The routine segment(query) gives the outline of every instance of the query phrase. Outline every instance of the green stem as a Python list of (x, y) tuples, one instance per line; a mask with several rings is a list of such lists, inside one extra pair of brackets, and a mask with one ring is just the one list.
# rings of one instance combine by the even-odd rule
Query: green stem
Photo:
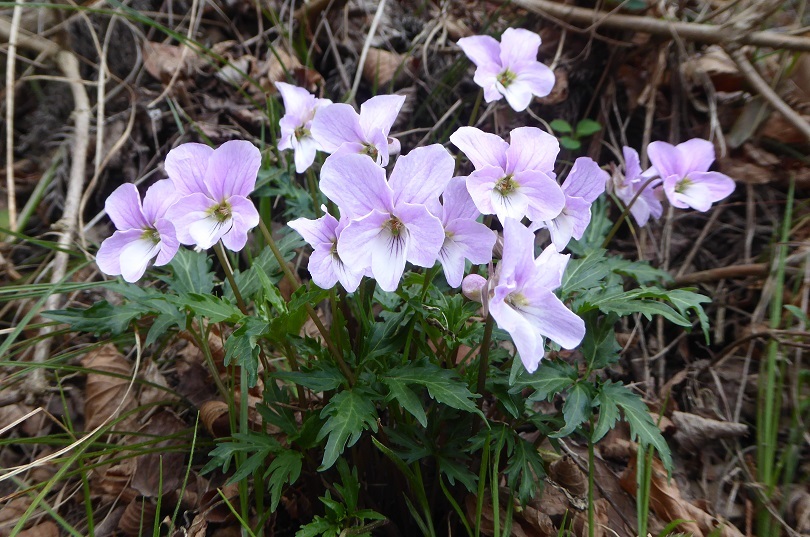
[(485, 392), (485, 387), (489, 358), (489, 352), (494, 323), (494, 319), (488, 314), (485, 326), (482, 342), (480, 347), (479, 360), (479, 367), (477, 383), (477, 393), (482, 396), (479, 400), (479, 408), (482, 408)]
[[(322, 337), (330, 353), (334, 357), (343, 373), (349, 381), (350, 386), (354, 386), (355, 380), (354, 375), (346, 363), (342, 353), (334, 344), (328, 331), (323, 324), (312, 306), (308, 302), (305, 306), (308, 315), (315, 325)], [(267, 244), (271, 249), (285, 277), (292, 286), (295, 292), (302, 286), (290, 269), (288, 265), (271, 234), (264, 222), (260, 220), (259, 224), (260, 230), (264, 237)]]
[(474, 126), (477, 119), (481, 103), (483, 99), (483, 90), (479, 90), (470, 118), (468, 125), (470, 126)]
[(307, 179), (308, 188), (312, 199), (314, 215), (315, 213), (316, 217), (319, 213), (318, 194), (318, 190), (313, 169), (309, 168), (306, 175)]
[(239, 309), (244, 315), (248, 315), (248, 310), (234, 279), (233, 272), (221, 241), (219, 241), (214, 246), (214, 250), (222, 266), (228, 281), (234, 293)]
[(610, 231), (602, 244), (602, 249), (606, 248), (621, 226), (621, 225), (627, 217), (631, 208), (644, 190), (654, 181), (660, 179), (657, 175), (649, 179), (636, 193), (624, 210)]
[(595, 533), (595, 516), (594, 495), (595, 481), (594, 483), (595, 464), (594, 443), (592, 439), (593, 424), (593, 420), (591, 420), (591, 432), (588, 438), (588, 533), (589, 537), (594, 537)]

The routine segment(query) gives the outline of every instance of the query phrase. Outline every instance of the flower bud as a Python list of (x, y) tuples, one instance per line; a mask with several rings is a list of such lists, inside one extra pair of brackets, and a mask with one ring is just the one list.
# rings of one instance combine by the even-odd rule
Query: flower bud
[(485, 287), (487, 282), (485, 278), (477, 274), (469, 274), (462, 280), (462, 292), (464, 296), (471, 300), (478, 302), (482, 302), (482, 292)]

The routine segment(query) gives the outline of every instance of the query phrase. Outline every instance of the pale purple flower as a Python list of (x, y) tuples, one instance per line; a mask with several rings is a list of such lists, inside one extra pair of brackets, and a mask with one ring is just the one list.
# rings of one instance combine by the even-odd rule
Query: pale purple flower
[(309, 258), (308, 269), (314, 283), (324, 289), (330, 289), (339, 281), (348, 292), (355, 292), (363, 276), (363, 272), (345, 264), (337, 253), (337, 244), (340, 234), (349, 222), (345, 219), (339, 221), (330, 214), (326, 213), (322, 217), (316, 220), (301, 218), (292, 221), (287, 224), (295, 230), (313, 247), (313, 251)]
[(179, 247), (174, 225), (166, 216), (167, 210), (178, 198), (175, 188), (170, 180), (161, 180), (152, 185), (147, 191), (142, 202), (137, 189), (133, 184), (124, 184), (117, 188), (106, 200), (105, 209), (117, 229), (112, 236), (103, 241), (97, 254), (96, 261), (101, 271), (109, 275), (122, 275), (127, 282), (134, 282), (142, 277), (150, 261), (156, 257), (155, 264), (159, 266), (167, 264), (175, 255)]
[(532, 232), (515, 219), (507, 219), (504, 225), (504, 241), (503, 256), (497, 267), (494, 287), (490, 292), (488, 308), (498, 327), (509, 332), (526, 370), (530, 373), (535, 371), (544, 355), (544, 338), (548, 337), (566, 349), (573, 349), (581, 342), (585, 334), (584, 321), (565, 306), (552, 291), (560, 286), (564, 270), (570, 256), (559, 254), (551, 244), (535, 259), (533, 255), (535, 238)]
[(707, 211), (713, 203), (729, 196), (735, 189), (735, 181), (722, 173), (707, 171), (715, 159), (714, 145), (709, 141), (696, 138), (674, 146), (665, 142), (657, 141), (649, 144), (647, 151), (651, 163), (663, 181), (663, 190), (672, 205), (678, 208), (691, 207), (702, 212)]
[(388, 182), (385, 178), (385, 171), (363, 155), (348, 155), (327, 159), (321, 171), (320, 185), (322, 192), (340, 208), (342, 217), (350, 219), (350, 223), (339, 235), (337, 250), (341, 260), (355, 271), (369, 270), (383, 291), (395, 291), (404, 271), (406, 261), (418, 266), (429, 267), (434, 265), (445, 238), (442, 222), (428, 210), (427, 206), (435, 207), (439, 196), (451, 179), (454, 168), (454, 159), (440, 144), (415, 149), (397, 160)]
[(509, 28), (502, 34), (500, 43), (490, 36), (476, 36), (459, 39), (457, 43), (468, 57), (477, 67), (473, 80), (483, 88), (486, 102), (496, 101), (504, 97), (515, 111), (524, 111), (529, 105), (533, 96), (542, 97), (550, 93), (555, 83), (555, 76), (549, 67), (537, 61), (537, 55), (541, 39), (538, 34), (524, 29)]
[(390, 156), (396, 154), (400, 151), (400, 141), (389, 137), (390, 130), (405, 100), (405, 96), (393, 95), (382, 95), (373, 97), (362, 104), (359, 115), (350, 104), (337, 103), (318, 109), (311, 125), (311, 133), (324, 151), (333, 155), (356, 154), (364, 154), (370, 156), (378, 165), (387, 166)]
[[(655, 187), (660, 184), (660, 180), (654, 180), (647, 184), (657, 173), (652, 167), (645, 172), (641, 171), (639, 155), (634, 149), (624, 146), (623, 151), (624, 163), (624, 176), (618, 173), (613, 176), (613, 188), (617, 197), (623, 201), (626, 206), (632, 202), (630, 213), (636, 221), (638, 225), (644, 227), (651, 216), (658, 220), (663, 213), (663, 207)], [(633, 203), (633, 199), (642, 187), (643, 189)]]
[(492, 250), (496, 241), (496, 234), (486, 226), (476, 221), (479, 213), (467, 190), (464, 178), (456, 177), (451, 180), (442, 194), (441, 220), (444, 227), (445, 238), (439, 254), (439, 260), (444, 270), (446, 280), (451, 287), (458, 287), (462, 283), (466, 259), (477, 265), (487, 263), (492, 260)]
[(467, 188), (478, 210), (484, 214), (496, 214), (502, 223), (508, 218), (521, 219), (527, 215), (531, 221), (551, 220), (560, 213), (565, 204), (565, 196), (554, 178), (553, 167), (560, 147), (556, 138), (538, 128), (524, 127), (514, 129), (510, 134), (510, 144), (496, 135), (484, 132), (474, 127), (461, 127), (450, 136), (450, 141), (462, 150), (475, 167), (475, 171), (466, 178)]
[(590, 222), (591, 216), (590, 208), (593, 203), (605, 190), (607, 181), (609, 177), (608, 173), (601, 169), (597, 163), (588, 157), (579, 157), (575, 162), (562, 186), (562, 190), (565, 196), (565, 205), (560, 214), (550, 221), (546, 221), (536, 227), (548, 227), (552, 241), (557, 251), (563, 250), (572, 238), (580, 240)]
[(278, 144), (279, 150), (293, 149), (296, 172), (302, 173), (311, 166), (314, 161), (317, 151), (322, 149), (320, 145), (311, 134), (311, 124), (317, 109), (333, 104), (330, 99), (317, 98), (305, 89), (282, 82), (276, 82), (275, 84), (284, 102), (285, 112), (279, 123), (281, 131)]
[(234, 251), (242, 250), (247, 241), (247, 232), (259, 224), (259, 213), (247, 196), (254, 190), (262, 155), (254, 145), (246, 141), (228, 141), (215, 150), (202, 144), (189, 143), (181, 145), (169, 152), (165, 164), (167, 174), (183, 197), (172, 206), (167, 215), (175, 225), (178, 240), (183, 244), (194, 245), (200, 249), (208, 249), (221, 239), (224, 246)]

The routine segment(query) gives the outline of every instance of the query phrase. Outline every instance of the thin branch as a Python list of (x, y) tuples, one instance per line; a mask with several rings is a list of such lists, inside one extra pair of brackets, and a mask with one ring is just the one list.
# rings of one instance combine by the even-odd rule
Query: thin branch
[(810, 140), (810, 124), (798, 113), (794, 110), (786, 103), (781, 98), (762, 77), (751, 62), (748, 59), (743, 50), (738, 47), (727, 47), (726, 51), (736, 63), (741, 72), (748, 82), (768, 103), (809, 140)]
[(670, 36), (674, 33), (685, 39), (699, 42), (715, 44), (733, 43), (798, 51), (810, 52), (810, 38), (779, 33), (771, 31), (742, 32), (735, 25), (716, 25), (664, 20), (650, 17), (609, 13), (597, 10), (561, 4), (551, 0), (513, 0), (512, 3), (538, 14), (557, 18), (572, 23), (588, 24), (595, 28), (600, 26), (612, 29), (622, 29), (662, 36)]

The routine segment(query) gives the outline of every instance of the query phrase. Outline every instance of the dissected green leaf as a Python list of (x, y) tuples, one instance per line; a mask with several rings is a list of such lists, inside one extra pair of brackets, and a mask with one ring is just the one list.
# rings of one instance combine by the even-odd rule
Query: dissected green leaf
[(116, 306), (111, 305), (105, 300), (85, 309), (79, 308), (68, 308), (64, 310), (54, 310), (42, 312), (42, 316), (58, 322), (70, 325), (72, 330), (100, 335), (105, 333), (120, 334), (128, 328), (131, 321), (149, 312), (149, 309), (142, 305), (132, 302)]
[(301, 474), (303, 455), (298, 452), (287, 449), (277, 454), (267, 469), (264, 476), (267, 481), (271, 499), (270, 511), (275, 512), (281, 498), (283, 488), (285, 484), (293, 485)]
[(223, 299), (210, 294), (187, 293), (182, 295), (176, 300), (177, 304), (190, 309), (194, 314), (204, 316), (209, 322), (216, 323), (226, 321), (235, 323), (244, 317), (238, 307)]
[(562, 408), (565, 421), (565, 426), (558, 432), (552, 436), (558, 438), (568, 436), (574, 432), (578, 426), (590, 418), (591, 414), (592, 400), (590, 388), (586, 382), (579, 382), (569, 391)]
[(539, 492), (541, 480), (545, 475), (544, 463), (534, 445), (521, 437), (516, 435), (504, 472), (509, 489), (515, 493), (522, 504), (526, 504)]
[(566, 362), (559, 361), (543, 360), (540, 364), (535, 372), (531, 374), (525, 372), (516, 379), (511, 391), (516, 392), (528, 387), (533, 388), (536, 392), (528, 399), (533, 401), (548, 400), (556, 394), (568, 388), (573, 385), (577, 378), (577, 372), (575, 368)]
[(211, 271), (212, 262), (206, 253), (180, 248), (170, 263), (172, 271), (171, 275), (162, 278), (176, 294), (181, 295), (191, 293), (204, 294), (210, 294), (214, 286), (214, 275)]
[(478, 414), (482, 416), (473, 399), (480, 396), (471, 393), (466, 383), (459, 379), (453, 371), (441, 368), (434, 364), (423, 360), (419, 363), (412, 363), (390, 370), (386, 375), (387, 379), (393, 379), (404, 384), (418, 384), (427, 388), (429, 396), (441, 404), (445, 404), (456, 409)]
[(302, 386), (319, 393), (334, 390), (348, 381), (337, 367), (327, 362), (317, 362), (310, 368), (303, 368), (298, 372), (278, 372), (274, 373), (275, 377), (280, 379), (289, 381)]
[(377, 413), (373, 397), (369, 392), (359, 389), (343, 390), (335, 395), (323, 409), (320, 416), (327, 420), (318, 436), (318, 440), (328, 437), (322, 464), (319, 470), (326, 470), (332, 466), (346, 447), (352, 447), (360, 438), (363, 431), (369, 428), (375, 432), (377, 431)]
[(393, 378), (385, 376), (380, 380), (389, 387), (390, 393), (386, 400), (396, 400), (400, 405), (404, 409), (415, 417), (423, 427), (427, 427), (427, 417), (421, 402), (415, 393), (409, 388), (407, 383), (401, 379), (397, 378)]
[(258, 359), (260, 351), (258, 339), (267, 330), (267, 325), (262, 319), (255, 317), (245, 317), (242, 325), (229, 336), (224, 345), (225, 350), (224, 365), (228, 365), (233, 361), (246, 370), (249, 386), (253, 386), (257, 383), (258, 367)]

